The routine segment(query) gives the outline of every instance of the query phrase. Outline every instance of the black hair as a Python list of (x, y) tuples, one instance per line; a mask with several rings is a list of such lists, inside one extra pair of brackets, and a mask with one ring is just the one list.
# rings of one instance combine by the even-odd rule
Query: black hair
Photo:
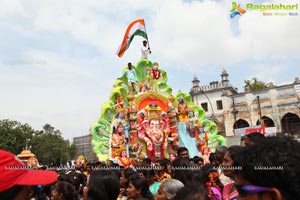
[(217, 162), (218, 162), (218, 160), (216, 156), (216, 153), (210, 153), (209, 158), (210, 163)]
[(265, 139), (265, 135), (259, 132), (253, 132), (244, 136), (247, 137), (251, 142), (256, 143), (257, 143)]
[(215, 153), (218, 153), (222, 155), (223, 156), (224, 156), (228, 149), (228, 147), (224, 146), (218, 146), (216, 149)]
[(151, 176), (155, 176), (155, 171), (152, 169), (148, 169), (150, 170), (143, 170), (142, 172), (144, 176), (144, 177)]
[[(242, 149), (241, 153), (236, 156), (236, 162), (241, 165), (242, 169), (235, 172), (244, 179), (248, 181), (253, 185), (277, 188), (281, 193), (285, 199), (289, 200), (300, 199), (300, 153), (300, 143), (290, 138), (286, 137), (267, 137), (258, 143), (248, 146)], [(265, 168), (273, 168), (275, 169), (262, 170)]]
[(54, 186), (54, 188), (52, 189), (54, 189), (59, 193), (63, 195), (63, 199), (66, 200), (76, 200), (76, 195), (74, 186), (70, 183), (65, 181), (58, 181)]
[(126, 168), (123, 170), (124, 176), (126, 179), (129, 179), (130, 176), (137, 173), (136, 171), (135, 171), (131, 168)]
[(149, 158), (144, 158), (143, 161), (144, 162), (148, 163), (146, 164), (151, 164), (151, 159)]
[(141, 197), (149, 200), (154, 200), (154, 198), (149, 189), (149, 185), (147, 181), (144, 177), (131, 176), (129, 179), (129, 183), (130, 183), (134, 186), (136, 190), (140, 190), (141, 192)]
[(208, 163), (209, 164), (205, 164), (201, 169), (203, 178), (205, 178), (202, 180), (207, 181), (209, 180), (209, 174), (212, 172), (217, 172), (217, 168), (215, 168), (212, 164)]
[[(125, 180), (126, 178), (126, 182), (124, 183), (120, 183), (123, 185), (120, 185), (126, 189), (127, 187), (128, 188), (129, 183), (129, 179), (134, 176), (135, 176), (139, 177), (138, 173), (131, 168), (124, 168), (121, 172), (121, 177), (123, 173)], [(125, 190), (123, 193), (124, 196), (127, 196), (127, 191)]]
[(194, 156), (193, 159), (192, 159), (195, 164), (198, 164), (199, 160), (200, 161), (204, 162), (204, 159), (203, 158), (198, 156)]
[(174, 200), (209, 200), (209, 198), (207, 194), (207, 192), (204, 187), (205, 186), (199, 185), (196, 186), (198, 187), (194, 186), (185, 186), (178, 191), (173, 199)]
[(63, 182), (64, 181), (69, 182), (70, 181), (68, 175), (62, 172), (59, 172), (58, 175), (57, 181), (59, 181)]
[(182, 152), (187, 151), (189, 150), (185, 147), (179, 147), (177, 150), (177, 156), (179, 156)]
[(156, 161), (156, 162), (160, 164), (161, 167), (164, 167), (164, 171), (168, 170), (167, 169), (168, 161), (165, 159), (160, 159)]
[(78, 173), (74, 171), (72, 172), (71, 172), (67, 174), (68, 178), (69, 179), (67, 179), (69, 183), (70, 183), (75, 187), (75, 191), (77, 192), (81, 189), (80, 187), (81, 185), (85, 185), (86, 180), (86, 176), (80, 173)]
[[(206, 164), (201, 168), (202, 172), (202, 180), (205, 182), (210, 182), (210, 174), (214, 172), (218, 173), (218, 171), (216, 167), (215, 167), (211, 164)], [(220, 189), (220, 191), (222, 191), (224, 186), (221, 182), (219, 178), (217, 177), (215, 177), (214, 180), (216, 184), (216, 187)]]
[(237, 156), (240, 154), (243, 148), (243, 147), (238, 145), (234, 145), (229, 147), (227, 152), (230, 154), (230, 157), (233, 161), (233, 166), (238, 166), (238, 163), (236, 161)]
[(194, 177), (193, 170), (191, 170), (193, 167), (188, 160), (181, 158), (176, 158), (172, 163), (172, 170), (174, 174), (173, 174), (172, 178), (176, 179), (180, 181), (185, 185), (193, 185), (193, 179), (194, 181), (193, 175)]
[(106, 170), (97, 170), (92, 172), (90, 176), (89, 183), (88, 196), (90, 200), (95, 200), (99, 199), (108, 200), (114, 200), (118, 197), (120, 190), (120, 183), (117, 177), (112, 171)]

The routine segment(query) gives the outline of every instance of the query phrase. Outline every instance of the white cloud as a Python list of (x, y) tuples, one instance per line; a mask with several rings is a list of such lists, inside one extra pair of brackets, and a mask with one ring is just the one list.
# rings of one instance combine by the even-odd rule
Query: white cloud
[[(247, 79), (252, 79), (250, 78), (255, 77), (262, 81), (266, 83), (273, 82), (274, 85), (278, 85), (279, 83), (275, 80), (278, 80), (280, 75), (281, 77), (284, 72), (286, 67), (281, 65), (260, 64), (259, 64), (253, 66), (251, 66), (252, 70), (252, 75)], [(288, 82), (290, 83), (293, 81), (291, 80)]]
[(3, 18), (1, 19), (8, 17), (14, 18), (15, 17), (24, 17), (26, 16), (25, 11), (22, 5), (21, 1), (17, 0), (1, 0), (0, 13), (0, 19)]

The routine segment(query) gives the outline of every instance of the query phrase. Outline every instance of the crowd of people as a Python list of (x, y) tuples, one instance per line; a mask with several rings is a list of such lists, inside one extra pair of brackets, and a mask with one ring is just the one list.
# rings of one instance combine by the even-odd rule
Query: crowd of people
[(251, 133), (245, 137), (245, 146), (240, 145), (227, 147), (223, 146), (218, 147), (215, 152), (209, 154), (209, 162), (199, 156), (190, 159), (188, 149), (184, 147), (178, 147), (176, 160), (161, 159), (154, 161), (147, 158), (129, 167), (125, 168), (111, 161), (104, 163), (100, 162), (92, 164), (87, 164), (85, 168), (81, 167), (75, 170), (63, 170), (56, 172), (45, 170), (36, 170), (18, 169), (23, 167), (13, 154), (0, 150), (0, 199), (6, 200), (19, 199), (45, 200), (49, 199), (56, 200), (156, 200), (217, 200), (252, 199), (295, 200), (300, 199), (300, 143), (290, 137), (266, 137), (259, 133)]

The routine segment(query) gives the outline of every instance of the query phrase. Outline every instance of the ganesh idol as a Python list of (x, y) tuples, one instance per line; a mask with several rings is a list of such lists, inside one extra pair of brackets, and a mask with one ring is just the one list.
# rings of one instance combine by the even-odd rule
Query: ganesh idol
[(160, 108), (157, 104), (153, 103), (149, 103), (143, 111), (142, 111), (145, 118), (140, 122), (138, 130), (138, 136), (141, 141), (144, 141), (147, 147), (147, 157), (151, 159), (157, 159), (164, 158), (165, 156), (165, 150), (167, 147), (167, 138), (169, 130), (168, 127), (166, 120), (160, 110)]

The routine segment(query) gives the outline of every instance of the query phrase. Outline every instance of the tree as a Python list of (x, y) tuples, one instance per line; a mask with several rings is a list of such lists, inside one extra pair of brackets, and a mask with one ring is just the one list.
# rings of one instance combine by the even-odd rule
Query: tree
[(40, 163), (51, 165), (59, 165), (64, 164), (75, 156), (76, 146), (70, 144), (69, 140), (64, 140), (60, 131), (56, 129), (49, 124), (45, 124), (43, 127), (43, 130), (35, 130), (28, 124), (22, 124), (17, 121), (6, 119), (0, 121), (0, 149), (3, 149), (12, 152), (17, 155), (26, 147), (30, 149), (36, 156)]
[(6, 119), (2, 120), (0, 120), (0, 134), (1, 138), (0, 143), (0, 149), (3, 149), (14, 153), (15, 154), (19, 154), (25, 147), (30, 145), (30, 140), (31, 142), (32, 138), (36, 131), (28, 124), (21, 124), (20, 122), (12, 120)]
[(70, 144), (68, 140), (64, 140), (61, 135), (61, 132), (53, 127), (49, 124), (47, 124), (43, 126), (43, 130), (38, 133), (40, 134), (35, 135), (32, 140), (32, 149), (35, 153), (40, 162), (44, 164), (51, 165), (60, 166), (58, 165), (64, 164), (69, 160), (71, 160), (75, 153), (75, 147), (71, 145)]
[(253, 92), (256, 91), (261, 90), (267, 88), (267, 84), (262, 81), (258, 80), (258, 79), (254, 77), (249, 80), (246, 80), (244, 81), (245, 85), (244, 84), (245, 91)]

